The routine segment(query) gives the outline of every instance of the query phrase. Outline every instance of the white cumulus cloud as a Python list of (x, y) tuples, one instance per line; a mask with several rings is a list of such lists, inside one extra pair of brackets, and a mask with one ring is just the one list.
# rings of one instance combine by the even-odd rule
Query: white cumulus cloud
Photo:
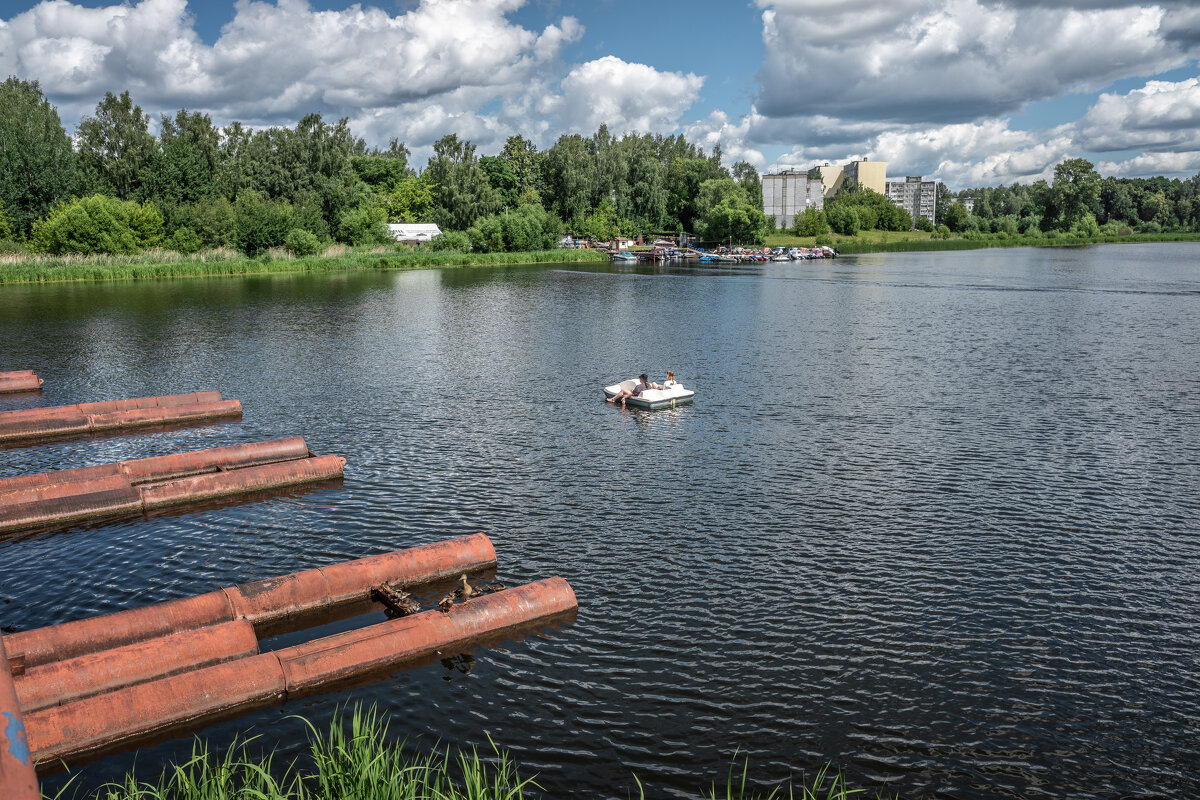
[(684, 112), (696, 102), (705, 79), (692, 73), (661, 71), (644, 64), (627, 62), (614, 56), (606, 56), (574, 67), (561, 81), (561, 94), (541, 104), (542, 111), (556, 112), (566, 127), (573, 130), (592, 131), (604, 122), (616, 135), (627, 131), (647, 132), (673, 129)]

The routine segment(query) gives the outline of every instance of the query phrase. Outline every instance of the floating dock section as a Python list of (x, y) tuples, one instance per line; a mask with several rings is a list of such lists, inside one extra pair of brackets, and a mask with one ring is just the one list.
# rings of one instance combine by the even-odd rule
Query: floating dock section
[(578, 603), (568, 582), (558, 577), (488, 594), (470, 596), (443, 609), (425, 611), (260, 654), (253, 625), (364, 599), (380, 584), (413, 586), (495, 566), (495, 552), (488, 537), (478, 534), (233, 587), (202, 595), (2, 637), (8, 653), (0, 673), (11, 673), (32, 759), (47, 770), (58, 768), (62, 761), (99, 754), (137, 741), (327, 689), (539, 623), (573, 612)]
[(5, 393), (39, 391), (43, 382), (34, 371), (30, 370), (0, 372), (0, 394)]
[(242, 408), (239, 400), (222, 400), (220, 392), (213, 391), (79, 404), (48, 408), (25, 409), (0, 413), (0, 444), (50, 438), (77, 437), (94, 433), (111, 432), (148, 426), (204, 422), (242, 417)]
[(345, 459), (334, 455), (317, 456), (310, 451), (302, 437), (247, 444), (0, 479), (0, 533), (145, 512), (158, 509), (343, 477)]

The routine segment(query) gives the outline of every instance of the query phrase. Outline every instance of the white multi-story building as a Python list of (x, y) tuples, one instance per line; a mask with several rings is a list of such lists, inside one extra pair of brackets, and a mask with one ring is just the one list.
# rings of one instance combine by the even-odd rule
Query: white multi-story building
[(779, 173), (762, 175), (763, 208), (765, 216), (774, 218), (776, 228), (785, 229), (792, 227), (796, 216), (811, 207), (822, 210), (824, 199), (824, 185), (821, 180), (811, 178), (807, 172), (792, 170), (785, 170)]
[(909, 212), (914, 222), (921, 217), (928, 218), (932, 224), (937, 224), (936, 213), (937, 181), (924, 181), (921, 176), (909, 176), (903, 181), (887, 181), (886, 186), (887, 197), (894, 203)]

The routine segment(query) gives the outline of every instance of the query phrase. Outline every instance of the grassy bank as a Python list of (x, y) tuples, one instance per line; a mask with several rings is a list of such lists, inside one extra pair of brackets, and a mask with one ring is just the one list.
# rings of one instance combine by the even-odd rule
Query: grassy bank
[(0, 284), (109, 280), (121, 280), (291, 273), (320, 273), (353, 270), (373, 270), (564, 262), (604, 261), (607, 257), (594, 251), (568, 249), (513, 253), (466, 253), (408, 248), (381, 247), (368, 249), (353, 249), (339, 246), (330, 248), (320, 255), (298, 258), (285, 251), (275, 251), (259, 258), (249, 258), (234, 250), (222, 249), (187, 255), (166, 251), (151, 251), (129, 256), (36, 256), (24, 254), (0, 255)]
[[(272, 755), (257, 752), (255, 738), (237, 741), (221, 756), (211, 753), (207, 745), (198, 740), (188, 761), (170, 767), (151, 780), (139, 779), (134, 772), (86, 797), (92, 800), (233, 800), (241, 798), (259, 800), (517, 800), (541, 796), (541, 788), (533, 778), (522, 778), (508, 756), (494, 746), (482, 755), (476, 750), (451, 755), (449, 750), (420, 755), (390, 737), (386, 720), (375, 712), (356, 708), (347, 718), (336, 714), (328, 731), (320, 732), (309, 723), (310, 749), (307, 767), (276, 764)], [(723, 784), (713, 783), (706, 789), (697, 787), (699, 796), (710, 798), (760, 798), (764, 800), (787, 797), (803, 800), (847, 800), (859, 792), (848, 790), (840, 776), (823, 770), (810, 782), (800, 784), (781, 784), (763, 791), (750, 784), (748, 766), (730, 767)], [(630, 789), (614, 789), (613, 796), (645, 796), (646, 788), (632, 775)], [(55, 799), (72, 798), (69, 785)]]
[[(1068, 236), (1044, 237), (1008, 236), (993, 234), (977, 237), (934, 238), (931, 234), (923, 232), (894, 232), (873, 230), (861, 232), (854, 236), (829, 235), (819, 238), (845, 254), (890, 252), (963, 250), (1002, 247), (1033, 247), (1078, 246), (1094, 244), (1200, 241), (1200, 233), (1156, 233), (1085, 237)], [(780, 233), (767, 236), (767, 245), (774, 247), (813, 247), (818, 237), (800, 237)]]

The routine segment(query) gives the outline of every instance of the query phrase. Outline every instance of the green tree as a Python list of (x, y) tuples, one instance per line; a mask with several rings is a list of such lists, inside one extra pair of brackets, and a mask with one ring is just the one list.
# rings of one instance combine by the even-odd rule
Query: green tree
[(543, 197), (543, 203), (560, 218), (564, 220), (578, 232), (578, 225), (594, 208), (593, 191), (598, 179), (596, 162), (583, 138), (578, 134), (563, 134), (545, 154), (543, 161), (543, 181), (546, 191)]
[(404, 179), (384, 198), (389, 219), (396, 221), (414, 223), (431, 221), (434, 201), (432, 189), (426, 178), (414, 176)]
[(519, 134), (508, 137), (499, 157), (506, 162), (516, 180), (518, 196), (525, 196), (532, 192), (541, 194), (540, 166), (542, 155), (533, 143)]
[(844, 235), (851, 236), (856, 234), (862, 226), (857, 208), (853, 204), (836, 202), (828, 205), (825, 209), (825, 213), (829, 226), (834, 232)]
[(1055, 167), (1052, 189), (1053, 202), (1058, 214), (1057, 225), (1060, 230), (1069, 230), (1087, 214), (1095, 215), (1100, 212), (1100, 178), (1091, 162), (1081, 158), (1065, 160)]
[(704, 241), (713, 242), (730, 241), (736, 244), (759, 244), (765, 241), (766, 221), (762, 208), (751, 203), (743, 188), (730, 177), (705, 181), (701, 186), (697, 206), (699, 213), (696, 223), (697, 233)]
[(390, 193), (402, 182), (414, 174), (407, 164), (411, 154), (407, 147), (394, 137), (389, 143), (389, 147), (384, 151), (375, 150), (352, 155), (350, 159), (352, 168), (357, 178), (377, 192), (383, 194)]
[(109, 91), (96, 107), (95, 115), (83, 118), (77, 126), (77, 136), (80, 168), (84, 182), (96, 192), (114, 196), (122, 200), (143, 199), (142, 185), (150, 178), (148, 172), (157, 154), (157, 142), (148, 132), (149, 115), (144, 114), (140, 106), (135, 105), (127, 91), (117, 97)]
[(466, 140), (460, 141), (456, 134), (448, 134), (434, 143), (434, 155), (423, 175), (432, 187), (434, 198), (433, 218), (439, 226), (448, 230), (465, 230), (481, 218), (493, 214), (501, 208), (500, 200), (475, 156), (475, 146)]
[(479, 159), (480, 167), (488, 178), (488, 182), (496, 192), (498, 200), (501, 206), (516, 209), (520, 192), (516, 176), (507, 162), (502, 157), (484, 156)]
[(824, 212), (814, 207), (808, 207), (800, 214), (794, 217), (794, 233), (798, 236), (805, 237), (822, 235), (830, 229)]
[(744, 190), (751, 203), (756, 203), (761, 207), (763, 203), (761, 178), (756, 168), (749, 162), (743, 160), (734, 163), (730, 169), (731, 175)]
[(960, 201), (954, 201), (947, 206), (943, 211), (941, 217), (941, 222), (952, 232), (958, 232), (964, 229), (969, 213), (966, 208), (965, 204)]
[(158, 151), (146, 176), (147, 194), (157, 201), (165, 203), (193, 203), (215, 193), (220, 162), (220, 135), (208, 115), (181, 109), (174, 117), (162, 116)]
[(11, 76), (0, 85), (0, 201), (10, 218), (13, 235), (27, 236), (35, 221), (47, 214), (54, 205), (71, 194), (76, 184), (76, 156), (56, 110), (44, 97), (37, 81), (24, 81)]

